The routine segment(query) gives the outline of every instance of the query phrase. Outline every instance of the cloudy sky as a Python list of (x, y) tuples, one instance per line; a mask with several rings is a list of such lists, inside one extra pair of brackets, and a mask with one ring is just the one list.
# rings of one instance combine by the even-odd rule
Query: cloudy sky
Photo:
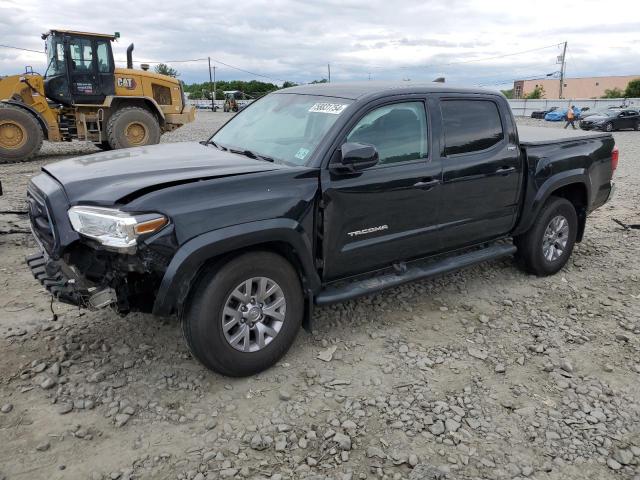
[[(53, 27), (106, 33), (121, 32), (122, 37), (114, 46), (115, 60), (124, 60), (127, 44), (135, 43), (134, 60), (155, 62), (213, 57), (218, 79), (251, 79), (306, 82), (327, 76), (327, 63), (331, 64), (332, 81), (400, 79), (427, 80), (443, 75), (451, 83), (500, 87), (511, 85), (514, 79), (539, 77), (559, 70), (556, 60), (561, 51), (559, 44), (568, 40), (567, 76), (640, 74), (640, 3), (636, 0), (534, 0), (454, 0), (438, 1), (416, 0), (266, 0), (224, 1), (109, 0), (102, 2), (66, 0), (0, 0), (0, 44), (36, 50), (44, 49), (40, 34)], [(19, 73), (27, 64), (42, 72), (45, 67), (44, 55), (0, 47), (0, 75)], [(172, 63), (186, 83), (206, 81), (208, 74), (206, 61)], [(235, 69), (230, 66), (266, 76), (260, 77)]]

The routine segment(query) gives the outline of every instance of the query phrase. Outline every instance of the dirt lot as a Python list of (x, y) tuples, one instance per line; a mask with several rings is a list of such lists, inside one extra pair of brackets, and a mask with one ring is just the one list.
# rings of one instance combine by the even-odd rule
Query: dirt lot
[[(210, 373), (193, 360), (185, 348), (178, 323), (138, 314), (121, 317), (111, 311), (85, 312), (54, 303), (55, 321), (48, 296), (27, 271), (22, 258), (35, 248), (27, 229), (26, 217), (18, 212), (25, 211), (24, 194), (28, 180), (45, 163), (97, 150), (78, 144), (46, 146), (41, 157), (30, 163), (0, 166), (4, 194), (0, 201), (0, 479), (186, 479), (239, 478), (388, 479), (481, 478), (592, 479), (640, 477), (640, 230), (625, 230), (611, 219), (640, 224), (640, 133), (614, 133), (621, 152), (615, 199), (590, 217), (584, 242), (578, 245), (567, 268), (551, 278), (537, 278), (523, 274), (510, 260), (482, 265), (446, 277), (404, 286), (380, 295), (316, 310), (314, 335), (301, 331), (293, 348), (278, 366), (250, 379), (229, 379)], [(201, 112), (198, 121), (165, 137), (163, 141), (201, 140), (228, 116)]]

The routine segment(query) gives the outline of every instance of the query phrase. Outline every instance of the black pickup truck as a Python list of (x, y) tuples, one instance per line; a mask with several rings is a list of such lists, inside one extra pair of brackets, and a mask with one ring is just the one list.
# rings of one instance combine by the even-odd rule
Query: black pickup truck
[(610, 199), (618, 152), (609, 133), (569, 132), (546, 128), (518, 129), (504, 96), (488, 90), (453, 88), (434, 83), (302, 85), (269, 94), (233, 118), (207, 141), (158, 145), (89, 155), (48, 165), (29, 183), (27, 195), (32, 229), (41, 251), (27, 259), (36, 278), (59, 300), (91, 308), (111, 307), (122, 313), (135, 310), (180, 318), (190, 351), (206, 366), (225, 375), (245, 376), (272, 366), (289, 348), (302, 324), (309, 329), (314, 306), (345, 300), (503, 256), (517, 255), (526, 270), (538, 275), (554, 274), (566, 264), (575, 243), (583, 238), (587, 215)]

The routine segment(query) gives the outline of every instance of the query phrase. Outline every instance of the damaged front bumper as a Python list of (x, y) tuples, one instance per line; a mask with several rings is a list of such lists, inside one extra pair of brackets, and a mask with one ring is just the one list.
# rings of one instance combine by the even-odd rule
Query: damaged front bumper
[(26, 257), (26, 262), (34, 276), (57, 301), (94, 310), (109, 306), (117, 301), (116, 291), (109, 287), (100, 287), (92, 284), (74, 272), (74, 270), (63, 262), (51, 260), (45, 252), (39, 252)]

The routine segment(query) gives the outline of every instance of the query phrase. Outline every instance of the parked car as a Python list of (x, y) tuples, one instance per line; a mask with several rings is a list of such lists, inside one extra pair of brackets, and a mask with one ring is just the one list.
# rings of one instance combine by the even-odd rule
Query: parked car
[(616, 130), (627, 129), (632, 129), (640, 131), (640, 112), (635, 109), (608, 109), (589, 116), (579, 122), (580, 129), (587, 130), (603, 130), (609, 132)]
[(135, 310), (180, 318), (187, 344), (195, 357), (210, 369), (230, 376), (245, 376), (264, 370), (278, 361), (292, 344), (301, 325), (311, 329), (314, 306), (343, 301), (486, 261), (516, 254), (527, 271), (537, 275), (553, 275), (566, 264), (575, 243), (583, 239), (587, 215), (608, 201), (619, 156), (611, 134), (531, 127), (518, 129), (506, 98), (489, 90), (456, 88), (434, 83), (419, 84), (366, 82), (299, 86), (273, 92), (250, 105), (204, 142), (167, 144), (100, 153), (49, 164), (28, 184), (29, 217), (40, 251), (27, 259), (34, 276), (59, 300), (88, 308), (111, 307), (122, 314)]
[[(548, 113), (543, 117), (547, 121), (565, 121), (568, 109), (558, 109)], [(574, 113), (575, 119), (579, 119), (581, 115), (582, 111), (579, 107), (574, 108)]]
[(547, 114), (551, 112), (555, 111), (558, 109), (557, 105), (546, 110), (536, 111), (532, 112), (531, 117), (531, 118), (540, 119), (544, 119)]

